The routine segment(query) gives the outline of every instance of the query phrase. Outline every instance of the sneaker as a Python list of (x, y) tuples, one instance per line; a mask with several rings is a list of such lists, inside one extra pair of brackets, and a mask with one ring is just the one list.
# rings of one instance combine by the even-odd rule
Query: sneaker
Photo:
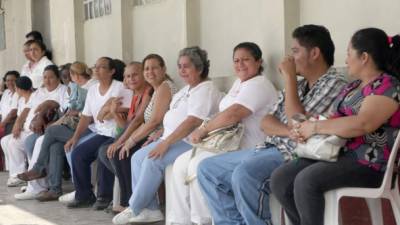
[(25, 192), (17, 194), (14, 195), (14, 198), (18, 200), (31, 200), (36, 199), (39, 195), (40, 197), (40, 193), (35, 193), (37, 194), (27, 191), (25, 191)]
[(126, 208), (126, 209), (115, 216), (114, 216), (112, 220), (113, 224), (120, 225), (129, 223), (130, 218), (132, 218), (134, 216), (132, 211), (130, 207)]
[(93, 205), (92, 208), (95, 210), (103, 210), (107, 208), (110, 204), (111, 200), (112, 201), (111, 199), (103, 198), (99, 197)]
[(131, 223), (150, 223), (162, 221), (164, 220), (164, 216), (161, 210), (152, 210), (144, 208), (137, 216), (135, 216), (130, 218), (128, 222)]
[(21, 186), (20, 190), (21, 192), (25, 192), (27, 190), (27, 186)]
[(16, 186), (26, 185), (26, 182), (16, 177), (10, 177), (7, 181), (7, 186), (10, 187), (18, 187)]
[(58, 201), (62, 203), (67, 204), (75, 200), (75, 191), (68, 193), (63, 195), (58, 198)]
[(95, 202), (96, 202), (96, 198), (93, 196), (87, 199), (83, 200), (75, 200), (67, 204), (67, 207), (71, 209), (76, 208), (83, 208), (92, 207)]

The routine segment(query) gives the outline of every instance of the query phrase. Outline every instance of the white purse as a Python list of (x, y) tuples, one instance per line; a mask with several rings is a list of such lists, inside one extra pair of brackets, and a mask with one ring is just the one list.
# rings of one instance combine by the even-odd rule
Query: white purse
[[(238, 124), (232, 125), (214, 130), (208, 133), (206, 137), (204, 137), (200, 143), (193, 144), (192, 154), (191, 155), (190, 160), (195, 157), (197, 151), (207, 151), (218, 154), (233, 151), (238, 150), (240, 145), (244, 130), (243, 124), (239, 123)], [(196, 173), (191, 175), (188, 175), (185, 179), (185, 185), (189, 184), (197, 177)], [(201, 125), (207, 123), (207, 120)]]
[(345, 145), (346, 139), (341, 138), (335, 135), (314, 135), (307, 140), (306, 143), (298, 143), (295, 151), (298, 157), (303, 158), (307, 158), (317, 160), (333, 162), (337, 161), (338, 156), (341, 148)]

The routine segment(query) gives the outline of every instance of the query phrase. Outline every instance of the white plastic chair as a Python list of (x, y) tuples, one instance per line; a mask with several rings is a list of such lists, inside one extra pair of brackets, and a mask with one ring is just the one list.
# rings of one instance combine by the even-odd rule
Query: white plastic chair
[[(381, 201), (381, 197), (389, 200), (391, 204), (397, 225), (400, 225), (400, 198), (398, 182), (398, 177), (397, 175), (393, 181), (393, 174), (396, 165), (395, 162), (400, 142), (400, 131), (396, 139), (388, 161), (382, 184), (379, 188), (342, 188), (325, 192), (325, 208), (324, 225), (336, 225), (341, 224), (341, 221), (339, 203), (340, 199), (345, 196), (352, 197), (366, 198), (367, 203), (371, 217), (371, 221), (373, 225), (382, 225), (383, 223)], [(393, 189), (392, 186), (392, 181), (394, 182)]]

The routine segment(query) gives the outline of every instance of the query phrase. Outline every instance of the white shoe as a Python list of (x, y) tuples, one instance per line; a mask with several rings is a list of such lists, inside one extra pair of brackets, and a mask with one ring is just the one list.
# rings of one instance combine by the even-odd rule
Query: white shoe
[(129, 207), (127, 208), (118, 214), (113, 217), (112, 222), (114, 224), (118, 225), (125, 224), (129, 223), (129, 219), (133, 217), (134, 216), (132, 211)]
[(21, 186), (20, 190), (21, 192), (25, 192), (27, 190), (27, 186)]
[(162, 221), (164, 220), (164, 216), (163, 213), (159, 210), (154, 210), (146, 209), (147, 208), (143, 209), (139, 215), (135, 216), (130, 218), (128, 222), (133, 223), (139, 222), (142, 223), (151, 223), (155, 222)]
[(7, 181), (7, 186), (10, 187), (18, 187), (16, 186), (26, 185), (26, 182), (16, 177), (10, 177)]
[(39, 196), (39, 193), (37, 194), (27, 191), (25, 191), (25, 192), (17, 194), (14, 195), (14, 198), (18, 200), (32, 200)]
[(63, 195), (58, 198), (58, 201), (62, 203), (66, 204), (70, 203), (75, 200), (75, 191), (68, 193)]

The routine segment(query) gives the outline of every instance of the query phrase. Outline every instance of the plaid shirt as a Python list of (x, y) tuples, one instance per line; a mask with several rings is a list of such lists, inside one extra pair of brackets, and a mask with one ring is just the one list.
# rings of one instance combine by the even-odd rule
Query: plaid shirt
[[(302, 104), (305, 108), (306, 114), (317, 115), (323, 115), (328, 118), (330, 111), (330, 107), (336, 97), (345, 86), (347, 82), (343, 74), (338, 73), (335, 68), (329, 68), (327, 73), (320, 77), (307, 93), (308, 83), (305, 79), (298, 80), (298, 95)], [(285, 160), (289, 160), (293, 158), (293, 151), (296, 146), (296, 142), (287, 137), (279, 136), (267, 136), (265, 143), (267, 145), (273, 145), (278, 148), (284, 156)], [(284, 90), (280, 92), (278, 101), (275, 105), (271, 114), (285, 124), (289, 124), (288, 123), (284, 108), (285, 95)]]

